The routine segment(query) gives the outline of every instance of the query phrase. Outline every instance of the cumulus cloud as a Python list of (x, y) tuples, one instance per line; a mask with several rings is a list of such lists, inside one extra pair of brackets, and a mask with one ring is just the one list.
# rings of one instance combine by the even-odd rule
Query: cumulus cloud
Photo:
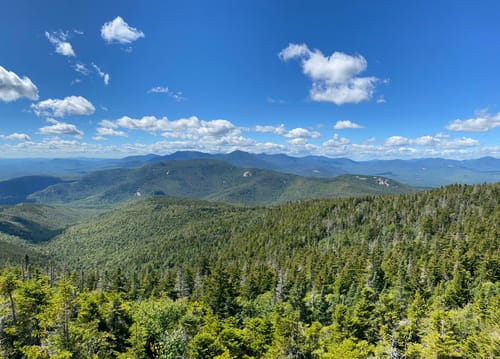
[(153, 134), (160, 133), (164, 137), (174, 139), (186, 139), (217, 138), (226, 140), (230, 137), (233, 139), (241, 134), (241, 130), (229, 121), (221, 119), (207, 121), (201, 120), (195, 116), (187, 118), (183, 118), (173, 121), (168, 120), (166, 117), (160, 118), (153, 116), (145, 116), (139, 119), (135, 119), (127, 116), (124, 116), (114, 121), (105, 120), (100, 122), (101, 127), (116, 130), (120, 128), (124, 129), (145, 131)]
[(185, 97), (184, 97), (182, 92), (178, 91), (173, 91), (171, 90), (167, 87), (160, 86), (156, 86), (147, 91), (149, 92), (147, 93), (154, 94), (165, 94), (173, 99), (178, 102), (185, 100)]
[(109, 43), (129, 44), (137, 40), (137, 39), (145, 37), (145, 34), (141, 31), (133, 27), (131, 27), (118, 15), (113, 21), (107, 22), (102, 26), (101, 31), (101, 35), (104, 40)]
[(367, 69), (367, 61), (363, 56), (359, 55), (352, 56), (341, 52), (335, 52), (329, 56), (325, 56), (320, 50), (311, 50), (304, 44), (289, 44), (289, 46), (280, 52), (279, 56), (284, 62), (293, 59), (301, 59), (303, 73), (312, 79), (312, 87), (310, 90), (310, 96), (313, 101), (330, 102), (340, 105), (348, 103), (357, 103), (371, 99), (375, 90), (375, 84), (380, 80), (375, 77), (359, 77), (358, 75)]
[(484, 110), (476, 112), (476, 117), (464, 120), (457, 119), (446, 126), (446, 129), (450, 131), (463, 132), (484, 132), (489, 131), (495, 128), (500, 127), (500, 113), (495, 114), (493, 115)]
[(102, 71), (100, 67), (93, 63), (92, 62), (92, 66), (100, 77), (103, 78), (104, 84), (107, 85), (109, 84), (110, 76), (109, 74)]
[(0, 138), (9, 140), (24, 141), (31, 141), (31, 140), (30, 136), (24, 133), (13, 133), (9, 135), (0, 135)]
[(414, 143), (421, 146), (428, 147), (434, 147), (440, 144), (442, 140), (438, 137), (429, 135), (425, 135), (417, 138), (412, 141)]
[(68, 115), (92, 115), (95, 111), (95, 107), (88, 100), (81, 96), (70, 96), (63, 99), (48, 99), (31, 105), (31, 107), (37, 116), (45, 116), (64, 117)]
[(34, 83), (29, 78), (25, 76), (21, 78), (15, 73), (7, 70), (4, 67), (0, 66), (0, 100), (6, 102), (11, 102), (23, 97), (27, 98), (31, 100), (37, 100), (39, 96), (38, 95), (38, 90)]
[(324, 142), (323, 145), (325, 147), (338, 147), (345, 146), (349, 144), (350, 144), (350, 140), (344, 137), (339, 136), (338, 134), (334, 134), (332, 138)]
[(347, 129), (360, 129), (365, 127), (361, 125), (348, 120), (343, 120), (345, 121), (337, 121), (335, 125), (334, 124), (334, 129), (338, 130)]
[(69, 36), (67, 32), (57, 31), (59, 32), (54, 32), (50, 33), (46, 31), (45, 34), (46, 37), (52, 45), (54, 45), (56, 52), (61, 55), (69, 57), (73, 57), (76, 56), (71, 44), (67, 40)]
[(294, 138), (292, 139), (287, 141), (288, 147), (287, 145), (286, 151), (288, 154), (293, 155), (304, 155), (317, 152), (320, 148), (314, 144), (308, 143), (307, 139), (303, 138)]
[[(481, 147), (477, 140), (464, 137), (454, 139), (439, 134), (422, 136), (414, 139), (408, 138), (408, 144), (401, 146), (385, 146), (377, 141), (367, 140), (362, 143), (352, 143), (348, 139), (336, 134), (320, 145), (310, 143), (304, 138), (290, 138), (285, 143), (259, 142), (254, 139), (243, 136), (236, 131), (224, 129), (224, 122), (216, 122), (205, 126), (217, 128), (221, 125), (222, 131), (200, 131), (199, 126), (212, 121), (202, 121), (194, 117), (169, 122), (173, 130), (161, 140), (150, 143), (131, 142), (118, 145), (110, 144), (106, 146), (100, 143), (86, 143), (76, 139), (62, 139), (58, 136), (79, 131), (47, 130), (42, 131), (50, 136), (44, 136), (41, 141), (0, 142), (0, 153), (12, 157), (47, 157), (48, 154), (60, 157), (81, 155), (99, 157), (119, 157), (151, 153), (165, 154), (181, 150), (190, 150), (211, 153), (229, 152), (239, 150), (255, 153), (282, 153), (292, 155), (319, 155), (348, 157), (357, 160), (405, 158), (440, 157), (460, 159), (475, 158), (488, 155), (500, 156), (500, 146)], [(114, 121), (104, 120), (100, 124), (103, 129), (97, 131), (94, 140), (104, 140), (106, 136), (121, 135), (119, 125)], [(416, 142), (431, 144), (428, 136), (440, 141), (436, 146), (421, 146)], [(50, 120), (52, 126), (59, 124), (60, 129), (64, 123), (54, 120)]]
[(322, 137), (320, 133), (316, 131), (311, 131), (307, 129), (301, 128), (295, 128), (291, 130), (287, 130), (283, 124), (277, 127), (273, 126), (263, 126), (259, 125), (255, 127), (255, 132), (266, 133), (271, 133), (279, 135), (288, 138), (305, 138), (303, 139), (312, 138), (317, 138)]
[(320, 133), (316, 131), (312, 131), (302, 128), (294, 128), (286, 133), (285, 135), (284, 133), (284, 137), (293, 138), (301, 138), (305, 139), (310, 138), (317, 138), (322, 137)]
[(302, 44), (298, 44), (290, 43), (288, 47), (284, 49), (279, 53), (279, 57), (283, 60), (286, 61), (291, 59), (304, 57), (308, 56), (312, 53), (311, 52), (307, 46), (308, 45)]
[(127, 135), (124, 131), (120, 131), (110, 127), (98, 127), (96, 130), (96, 134), (93, 138), (93, 139), (98, 140), (103, 140), (107, 136), (127, 137)]
[(404, 146), (409, 144), (410, 142), (410, 140), (408, 138), (400, 136), (392, 136), (388, 138), (387, 138), (384, 143), (384, 146), (390, 147), (399, 146)]
[(442, 142), (441, 145), (442, 148), (451, 148), (453, 149), (457, 148), (474, 147), (480, 145), (479, 141), (475, 139), (464, 137), (460, 138)]
[[(114, 122), (115, 128), (121, 127), (122, 128), (134, 130), (140, 130), (152, 133), (168, 129), (169, 122), (166, 117), (157, 119), (155, 116), (145, 116), (139, 119), (134, 119), (127, 116), (123, 116)], [(102, 121), (101, 124), (105, 124)]]
[(384, 141), (383, 146), (388, 147), (420, 146), (428, 148), (445, 149), (454, 149), (471, 147), (475, 147), (480, 145), (479, 141), (475, 139), (465, 137), (454, 139), (450, 139), (449, 136), (442, 134), (438, 134), (434, 135), (426, 135), (412, 139), (400, 136), (392, 136)]
[(63, 122), (60, 122), (54, 119), (48, 119), (48, 121), (52, 125), (45, 126), (40, 128), (38, 132), (39, 134), (48, 135), (65, 135), (74, 136), (78, 138), (82, 137), (84, 133), (75, 126), (75, 125)]

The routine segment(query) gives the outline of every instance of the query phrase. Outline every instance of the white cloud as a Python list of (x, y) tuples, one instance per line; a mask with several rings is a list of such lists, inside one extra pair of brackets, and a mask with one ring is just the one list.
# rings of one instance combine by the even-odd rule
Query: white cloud
[(349, 144), (350, 144), (350, 140), (346, 138), (342, 137), (337, 134), (334, 134), (332, 138), (324, 142), (323, 145), (325, 147), (338, 147), (345, 146)]
[(110, 76), (109, 74), (102, 71), (100, 67), (93, 63), (92, 62), (92, 67), (96, 70), (97, 74), (102, 78), (103, 78), (104, 84), (107, 85), (109, 84)]
[(277, 127), (273, 126), (263, 126), (259, 125), (255, 127), (255, 132), (266, 133), (271, 133), (279, 135), (288, 138), (317, 138), (322, 137), (320, 133), (316, 131), (311, 131), (307, 129), (301, 128), (295, 128), (291, 130), (287, 130), (283, 124)]
[(294, 146), (299, 146), (303, 147), (304, 146), (308, 143), (306, 139), (302, 138), (294, 138), (286, 142)]
[[(67, 140), (57, 137), (63, 135), (78, 136), (78, 130), (63, 129), (65, 123), (50, 119), (52, 129), (42, 131), (47, 135), (40, 141), (0, 142), (0, 153), (7, 157), (47, 157), (48, 155), (56, 157), (78, 156), (107, 157), (119, 157), (151, 153), (164, 154), (182, 150), (190, 150), (211, 153), (224, 153), (239, 150), (255, 153), (281, 153), (291, 155), (323, 155), (335, 157), (347, 157), (355, 160), (386, 159), (402, 158), (402, 159), (440, 157), (460, 159), (493, 156), (500, 157), (500, 146), (480, 147), (477, 140), (463, 137), (455, 139), (439, 135), (428, 135), (409, 140), (405, 146), (384, 146), (383, 143), (378, 145), (370, 139), (360, 143), (351, 143), (348, 139), (335, 134), (327, 141), (320, 145), (310, 143), (304, 138), (290, 138), (285, 143), (262, 142), (241, 135), (242, 129), (225, 120), (216, 122), (199, 120), (197, 116), (168, 122), (168, 127), (172, 130), (160, 141), (149, 143), (130, 142), (119, 145), (92, 143), (86, 143), (76, 139)], [(115, 121), (103, 120), (99, 124), (103, 129), (97, 131), (94, 140), (103, 140), (108, 136), (121, 135), (121, 131)], [(421, 146), (416, 143), (431, 144), (428, 136), (441, 141), (437, 146)], [(222, 130), (199, 130), (207, 127), (217, 128)], [(24, 136), (15, 136), (20, 139)]]
[(313, 86), (310, 91), (310, 95), (312, 100), (320, 102), (331, 102), (337, 105), (341, 105), (349, 103), (358, 103), (369, 100), (372, 96), (375, 86), (376, 78), (372, 77), (367, 77), (365, 78), (353, 78), (347, 83), (342, 83), (330, 85), (324, 82), (319, 82), (313, 83)]
[(129, 44), (137, 40), (137, 39), (145, 37), (144, 33), (141, 31), (129, 26), (119, 15), (113, 20), (104, 24), (101, 29), (101, 35), (104, 40), (109, 43), (113, 43), (116, 42), (122, 44)]
[(38, 100), (38, 89), (28, 77), (21, 78), (13, 72), (6, 70), (4, 67), (0, 66), (0, 100), (6, 102), (10, 102), (16, 100), (20, 98), (25, 97), (31, 100)]
[(182, 92), (178, 91), (173, 91), (171, 90), (167, 87), (160, 86), (156, 86), (147, 91), (149, 92), (147, 93), (158, 94), (165, 94), (173, 99), (178, 102), (185, 100), (185, 97), (184, 97)]
[(400, 136), (392, 136), (388, 138), (387, 138), (384, 143), (384, 146), (390, 147), (401, 146), (405, 146), (409, 144), (410, 144), (410, 140), (408, 138)]
[(387, 102), (384, 96), (382, 95), (380, 96), (376, 99), (376, 103), (381, 104), (385, 103)]
[(454, 139), (449, 139), (449, 136), (441, 134), (437, 134), (435, 135), (426, 135), (413, 139), (400, 136), (392, 136), (385, 140), (383, 144), (384, 147), (397, 147), (401, 148), (405, 146), (418, 146), (425, 147), (429, 149), (454, 149), (471, 147), (475, 147), (480, 145), (479, 141), (475, 139), (465, 137)]
[(483, 110), (476, 113), (477, 117), (464, 120), (457, 119), (446, 126), (446, 129), (450, 131), (463, 132), (484, 132), (489, 131), (495, 128), (500, 127), (500, 112), (493, 115)]
[(265, 133), (271, 133), (284, 136), (288, 131), (286, 129), (284, 124), (282, 124), (276, 127), (274, 126), (265, 125), (267, 126), (258, 125), (254, 128), (256, 132)]
[(348, 120), (343, 120), (345, 121), (337, 121), (335, 125), (334, 124), (334, 129), (338, 130), (347, 129), (360, 129), (365, 127), (363, 126)]
[(319, 147), (313, 144), (308, 143), (306, 139), (304, 138), (294, 138), (288, 141), (287, 142), (288, 146), (285, 150), (288, 154), (293, 155), (306, 155), (308, 154), (317, 152), (319, 149)]
[(57, 53), (69, 57), (74, 57), (75, 53), (70, 42), (66, 41), (68, 38), (68, 33), (60, 31), (50, 33), (46, 31), (45, 35), (49, 41), (54, 46)]
[(95, 111), (95, 107), (88, 100), (81, 96), (70, 96), (63, 99), (48, 99), (31, 105), (31, 107), (37, 116), (45, 116), (64, 117), (68, 115), (92, 115)]
[[(105, 85), (108, 85), (110, 80), (110, 75), (101, 70), (99, 66), (92, 62), (91, 65), (97, 75), (103, 79)], [(83, 63), (76, 63), (74, 66), (75, 71), (76, 71), (85, 76), (91, 75), (91, 71), (88, 66)], [(75, 83), (80, 82), (80, 80), (74, 80), (72, 84)]]
[(102, 120), (99, 124), (100, 126), (108, 128), (112, 128), (115, 129), (119, 127), (115, 122), (108, 120)]
[(26, 141), (31, 141), (31, 140), (30, 136), (24, 133), (13, 133), (9, 135), (0, 135), (0, 138), (9, 140)]
[(165, 94), (169, 93), (169, 91), (168, 87), (157, 86), (152, 88), (147, 92), (150, 93), (165, 93)]
[(199, 121), (200, 126), (197, 131), (199, 135), (205, 136), (216, 137), (224, 136), (230, 134), (234, 135), (236, 134), (240, 134), (241, 131), (238, 129), (229, 121), (221, 119), (209, 121)]
[(63, 122), (58, 121), (53, 119), (49, 119), (47, 121), (53, 125), (45, 126), (40, 128), (38, 133), (45, 135), (65, 135), (74, 136), (78, 138), (82, 137), (84, 133), (75, 126), (75, 125)]
[(76, 63), (74, 66), (75, 71), (76, 71), (86, 76), (89, 75), (90, 71), (86, 66), (85, 64), (81, 63)]
[(302, 128), (294, 128), (286, 133), (285, 135), (284, 133), (284, 137), (291, 138), (304, 138), (302, 139), (311, 138), (317, 138), (322, 137), (320, 133), (316, 131), (312, 131)]
[[(158, 119), (154, 116), (145, 116), (140, 119), (134, 119), (127, 116), (123, 116), (114, 122), (115, 128), (121, 127), (122, 128), (134, 130), (141, 130), (147, 132), (153, 133), (164, 130), (167, 130), (169, 122), (166, 117)], [(103, 125), (104, 121), (100, 123)]]
[(474, 147), (480, 145), (479, 141), (475, 139), (464, 137), (447, 141), (443, 141), (441, 145), (442, 148), (453, 148), (451, 149), (459, 148)]
[(114, 121), (105, 120), (100, 122), (101, 127), (112, 129), (124, 128), (124, 129), (145, 131), (154, 134), (160, 132), (163, 137), (174, 139), (184, 139), (217, 138), (226, 139), (229, 137), (233, 137), (241, 135), (241, 130), (229, 121), (220, 119), (209, 121), (201, 120), (194, 116), (173, 121), (169, 121), (167, 117), (159, 118), (152, 116), (145, 116), (139, 119), (130, 118), (126, 115)]
[(301, 60), (303, 72), (313, 80), (310, 92), (310, 96), (313, 101), (330, 102), (340, 105), (348, 103), (357, 103), (371, 99), (375, 89), (376, 82), (380, 80), (375, 77), (359, 77), (358, 75), (367, 69), (367, 61), (363, 56), (359, 55), (352, 56), (341, 52), (335, 52), (330, 56), (325, 56), (318, 50), (311, 51), (305, 44), (291, 44), (286, 48), (279, 53), (280, 58), (285, 61), (296, 58)]
[(426, 147), (434, 147), (440, 144), (441, 143), (441, 139), (440, 138), (435, 136), (426, 135), (415, 139), (412, 142), (415, 144)]
[(296, 44), (290, 43), (288, 47), (284, 49), (279, 53), (279, 56), (283, 61), (287, 61), (294, 58), (307, 56), (311, 54), (311, 52), (307, 46), (308, 45), (302, 44)]
[(110, 136), (127, 137), (127, 135), (125, 132), (121, 131), (108, 127), (98, 127), (96, 130), (96, 135), (93, 139), (104, 139), (105, 136)]

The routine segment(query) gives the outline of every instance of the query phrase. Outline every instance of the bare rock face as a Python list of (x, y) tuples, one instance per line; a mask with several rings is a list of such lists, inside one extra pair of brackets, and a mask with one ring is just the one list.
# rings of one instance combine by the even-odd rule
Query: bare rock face
[(378, 185), (383, 186), (389, 187), (390, 185), (389, 181), (387, 179), (381, 178), (377, 178), (376, 180)]

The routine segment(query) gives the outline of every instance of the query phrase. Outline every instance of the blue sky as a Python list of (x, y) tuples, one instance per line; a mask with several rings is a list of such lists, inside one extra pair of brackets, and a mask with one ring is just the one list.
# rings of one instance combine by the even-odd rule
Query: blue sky
[(460, 159), (488, 156), (500, 157), (500, 3), (496, 1), (196, 1), (47, 1), (1, 0), (0, 25), (0, 157), (118, 157), (150, 153), (164, 154), (182, 150), (221, 152), (240, 150), (257, 153), (284, 153), (295, 156), (320, 155), (361, 160), (370, 159), (437, 157)]

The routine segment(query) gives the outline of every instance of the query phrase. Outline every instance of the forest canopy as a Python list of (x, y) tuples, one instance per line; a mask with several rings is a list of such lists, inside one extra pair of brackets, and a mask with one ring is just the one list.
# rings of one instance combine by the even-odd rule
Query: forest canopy
[(3, 356), (9, 358), (431, 358), (494, 358), (500, 356), (500, 205), (500, 184), (485, 185), (454, 185), (420, 193), (292, 202), (270, 207), (237, 207), (219, 203), (161, 197), (135, 201), (100, 216), (72, 226), (47, 243), (37, 244), (36, 250), (45, 255), (35, 265), (29, 256), (4, 268), (0, 274), (0, 349)]

